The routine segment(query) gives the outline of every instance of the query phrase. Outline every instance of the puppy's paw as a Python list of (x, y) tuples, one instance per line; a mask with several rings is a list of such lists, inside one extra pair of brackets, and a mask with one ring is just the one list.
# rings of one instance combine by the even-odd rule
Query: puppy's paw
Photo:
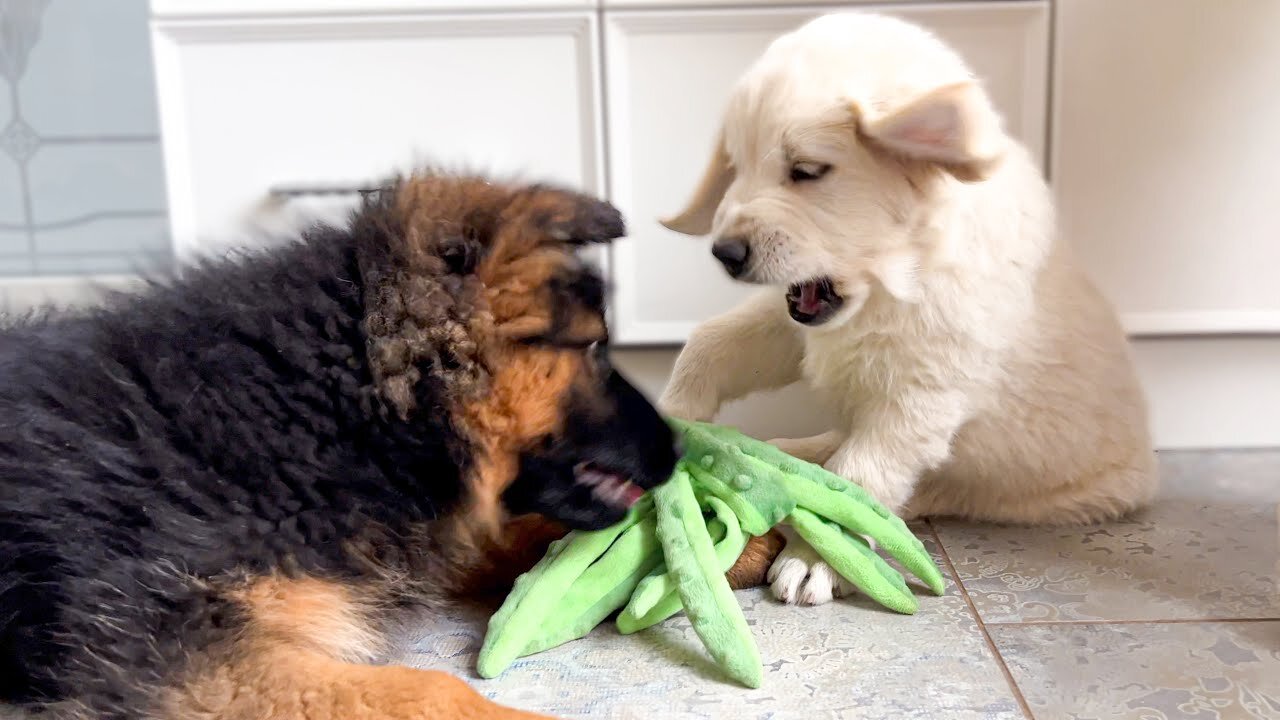
[(779, 600), (787, 604), (818, 605), (828, 602), (837, 597), (842, 597), (853, 591), (853, 587), (832, 568), (804, 541), (790, 533), (787, 544), (769, 570), (768, 577), (773, 595)]

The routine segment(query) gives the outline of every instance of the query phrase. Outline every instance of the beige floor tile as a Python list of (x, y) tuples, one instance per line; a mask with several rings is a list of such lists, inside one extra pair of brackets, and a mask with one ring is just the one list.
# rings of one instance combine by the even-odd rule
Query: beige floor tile
[(502, 703), (570, 718), (792, 718), (803, 719), (844, 717), (868, 720), (917, 717), (938, 720), (1022, 718), (1010, 688), (954, 583), (945, 597), (920, 596), (920, 611), (910, 618), (874, 608), (864, 600), (837, 601), (817, 608), (782, 607), (762, 589), (738, 593), (766, 666), (763, 687), (751, 691), (725, 681), (710, 663), (687, 620), (682, 615), (638, 636), (622, 637), (607, 623), (587, 638), (520, 661), (494, 681), (477, 680), (472, 669), (484, 628), (484, 612), (475, 609), (427, 620), (411, 629), (407, 652), (395, 661), (415, 666), (450, 670), (472, 681), (480, 691)]
[(1081, 528), (1014, 528), (938, 522), (938, 534), (985, 623), (1073, 620), (1237, 619), (1280, 618), (1277, 511), (1272, 503), (1209, 501), (1187, 498), (1166, 498), (1128, 521)]
[(1035, 716), (1040, 720), (1275, 720), (1280, 717), (1280, 622), (1250, 622), (1242, 623), (1163, 623), (1107, 625), (1061, 625), (999, 626), (991, 628), (993, 638)]

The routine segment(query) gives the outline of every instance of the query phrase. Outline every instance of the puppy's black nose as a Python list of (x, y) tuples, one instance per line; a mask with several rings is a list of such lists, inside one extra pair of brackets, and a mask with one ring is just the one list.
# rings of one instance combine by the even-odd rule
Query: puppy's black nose
[(731, 277), (739, 277), (746, 268), (750, 254), (750, 248), (746, 241), (740, 238), (720, 238), (713, 243), (712, 252), (713, 256), (719, 260)]

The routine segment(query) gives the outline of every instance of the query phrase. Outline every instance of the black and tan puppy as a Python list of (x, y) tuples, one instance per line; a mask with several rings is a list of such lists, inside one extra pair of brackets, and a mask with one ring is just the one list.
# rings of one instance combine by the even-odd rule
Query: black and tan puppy
[(672, 434), (652, 406), (608, 365), (601, 279), (575, 256), (575, 247), (621, 236), (622, 219), (610, 205), (576, 194), (425, 173), (395, 183), (367, 200), (347, 229), (318, 229), (285, 247), (195, 269), (177, 281), (81, 314), (18, 321), (0, 331), (0, 700), (39, 706), (65, 717), (338, 720), (524, 716), (487, 702), (458, 679), (439, 673), (364, 664), (379, 653), (383, 626), (396, 606), (433, 605), (504, 582), (533, 562), (562, 528), (531, 513), (582, 529), (614, 523), (638, 494), (668, 477), (677, 456)]

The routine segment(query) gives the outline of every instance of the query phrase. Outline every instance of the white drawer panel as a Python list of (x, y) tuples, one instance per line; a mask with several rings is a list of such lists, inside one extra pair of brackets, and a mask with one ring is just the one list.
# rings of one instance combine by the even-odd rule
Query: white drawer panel
[(369, 15), (419, 11), (434, 11), (457, 12), (478, 10), (497, 11), (518, 10), (522, 11), (535, 10), (592, 9), (598, 5), (598, 0), (150, 0), (152, 16), (169, 18), (192, 17), (221, 17), (272, 16), (334, 14)]
[(153, 25), (172, 223), (179, 256), (242, 242), (245, 228), (281, 214), (280, 202), (269, 197), (268, 188), (284, 184), (320, 181), (364, 181), (429, 160), (442, 165), (547, 179), (598, 193), (601, 174), (595, 16), (593, 12), (520, 15), (422, 15), (214, 20), (155, 20)]

